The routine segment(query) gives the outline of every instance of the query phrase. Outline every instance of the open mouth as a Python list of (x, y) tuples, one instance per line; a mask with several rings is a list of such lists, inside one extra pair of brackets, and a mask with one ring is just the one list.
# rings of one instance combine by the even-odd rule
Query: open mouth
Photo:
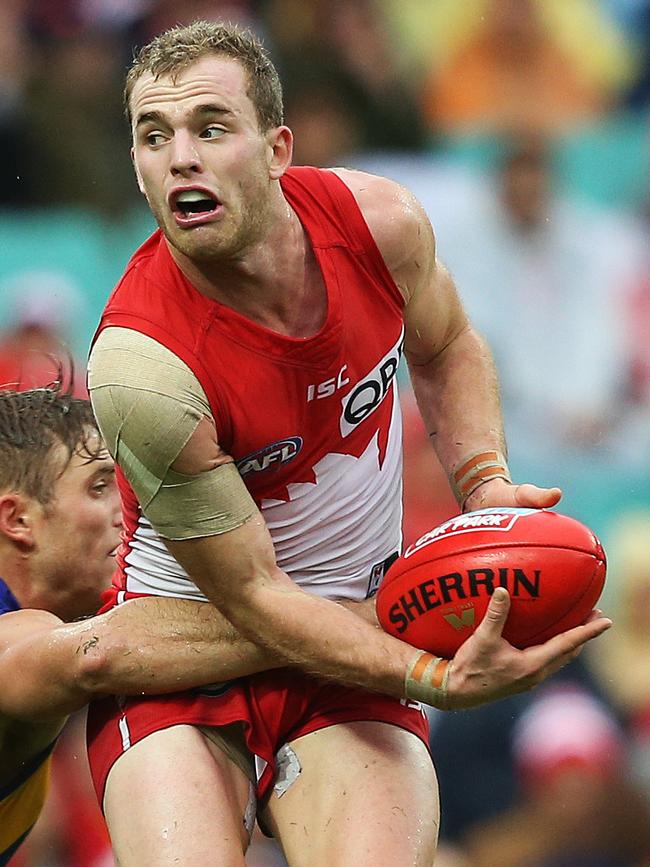
[(209, 222), (215, 219), (219, 214), (221, 203), (208, 191), (196, 189), (180, 191), (172, 195), (171, 204), (174, 217), (178, 225), (183, 227), (192, 226)]

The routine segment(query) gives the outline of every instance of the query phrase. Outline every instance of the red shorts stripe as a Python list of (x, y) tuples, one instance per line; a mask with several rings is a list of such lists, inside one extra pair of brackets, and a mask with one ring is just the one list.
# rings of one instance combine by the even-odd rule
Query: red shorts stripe
[(121, 699), (110, 698), (92, 703), (89, 709), (87, 734), (90, 768), (99, 803), (103, 802), (106, 780), (113, 764), (126, 749), (154, 732), (181, 724), (218, 726), (243, 722), (249, 750), (268, 763), (258, 781), (257, 794), (261, 801), (270, 793), (275, 774), (275, 756), (283, 745), (301, 736), (335, 724), (364, 720), (390, 723), (413, 733), (428, 746), (428, 721), (419, 705), (315, 679), (293, 670), (284, 669), (257, 675), (207, 692), (195, 691), (164, 696)]

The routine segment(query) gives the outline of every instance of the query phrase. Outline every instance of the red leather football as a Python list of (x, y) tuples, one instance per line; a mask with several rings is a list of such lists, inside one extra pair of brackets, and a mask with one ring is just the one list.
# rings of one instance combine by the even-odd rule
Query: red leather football
[(377, 594), (377, 614), (383, 629), (407, 643), (449, 659), (481, 622), (494, 587), (505, 586), (511, 597), (511, 609), (502, 635), (518, 649), (541, 643), (558, 633), (583, 623), (590, 614), (602, 592), (606, 571), (606, 557), (601, 543), (590, 529), (575, 519), (549, 510), (492, 508), (459, 515), (432, 529), (407, 548), (388, 570)]

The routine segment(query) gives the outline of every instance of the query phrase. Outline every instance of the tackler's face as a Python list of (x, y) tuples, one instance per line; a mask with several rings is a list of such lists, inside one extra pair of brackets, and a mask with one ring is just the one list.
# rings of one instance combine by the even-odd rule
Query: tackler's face
[(261, 132), (255, 107), (248, 94), (247, 73), (240, 62), (232, 58), (212, 54), (202, 57), (173, 77), (144, 74), (135, 82), (130, 99), (133, 139), (132, 155), (139, 185), (158, 223), (172, 246), (194, 261), (220, 261), (238, 257), (264, 234), (272, 181), (274, 131)]
[(95, 613), (99, 607), (101, 591), (110, 586), (122, 524), (120, 502), (115, 477), (114, 464), (107, 451), (96, 451), (91, 440), (99, 435), (93, 432), (88, 451), (81, 447), (73, 456), (55, 481), (52, 499), (40, 509), (34, 528), (33, 564), (41, 577), (46, 577), (48, 598), (45, 606), (64, 619), (69, 620)]

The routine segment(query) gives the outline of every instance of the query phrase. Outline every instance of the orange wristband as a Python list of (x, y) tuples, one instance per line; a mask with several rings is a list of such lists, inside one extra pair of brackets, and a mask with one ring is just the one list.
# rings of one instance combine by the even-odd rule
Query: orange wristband
[(448, 709), (448, 682), (451, 671), (451, 661), (421, 650), (416, 653), (408, 667), (405, 678), (405, 697), (416, 700), (439, 709)]
[(475, 453), (467, 457), (457, 464), (452, 473), (451, 484), (455, 496), (462, 509), (470, 494), (486, 481), (496, 478), (502, 478), (511, 481), (506, 459), (502, 452), (495, 449)]

